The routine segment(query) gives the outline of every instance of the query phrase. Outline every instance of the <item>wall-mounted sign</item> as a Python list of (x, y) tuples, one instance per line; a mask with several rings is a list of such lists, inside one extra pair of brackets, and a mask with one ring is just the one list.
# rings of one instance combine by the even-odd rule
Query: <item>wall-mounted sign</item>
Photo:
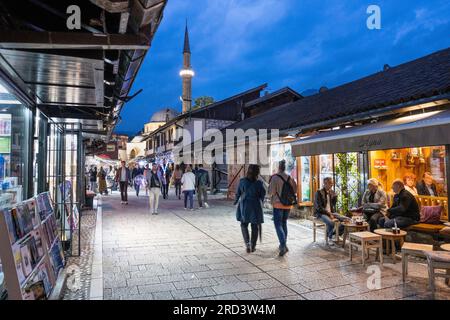
[(107, 146), (107, 150), (105, 151), (110, 152), (115, 152), (116, 150), (116, 145), (114, 144), (108, 144)]
[(375, 159), (374, 162), (375, 167), (385, 167), (386, 165), (386, 159)]

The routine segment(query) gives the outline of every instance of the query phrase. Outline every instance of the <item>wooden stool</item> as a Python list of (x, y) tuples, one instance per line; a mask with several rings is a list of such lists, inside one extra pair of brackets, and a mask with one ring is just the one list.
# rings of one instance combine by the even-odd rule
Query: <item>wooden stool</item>
[(370, 253), (370, 249), (377, 249), (376, 256), (378, 256), (381, 265), (383, 265), (383, 261), (382, 236), (366, 231), (362, 232), (349, 233), (349, 247), (350, 261), (352, 261), (353, 251), (353, 247), (360, 248), (362, 252), (362, 263), (365, 267), (366, 252), (369, 259)]
[(382, 236), (383, 240), (387, 241), (386, 242), (386, 254), (391, 256), (395, 265), (396, 261), (396, 251), (395, 242), (398, 241), (400, 242), (400, 246), (402, 246), (404, 242), (405, 237), (408, 233), (406, 231), (400, 230), (400, 234), (395, 234), (389, 229), (378, 229), (373, 232), (375, 233)]
[[(445, 278), (445, 283), (450, 286), (450, 253), (442, 251), (434, 251), (425, 253), (427, 258), (428, 263), (429, 281), (430, 289), (434, 298), (435, 290), (435, 277), (440, 277)], [(446, 270), (447, 273), (435, 272), (435, 268), (436, 269)]]
[(324, 229), (325, 235), (325, 240), (328, 245), (328, 239), (326, 231), (326, 226), (324, 222), (314, 217), (312, 217), (309, 219), (313, 224), (313, 242), (316, 242), (316, 237), (317, 239), (316, 232), (317, 234), (317, 229)]
[(408, 274), (408, 258), (410, 255), (415, 256), (426, 258), (425, 253), (426, 252), (433, 251), (433, 246), (431, 245), (412, 243), (405, 242), (402, 247), (401, 249), (402, 259), (402, 279), (404, 283), (406, 279), (406, 275)]
[(344, 222), (342, 225), (344, 226), (343, 241), (343, 248), (345, 248), (346, 240), (347, 239), (349, 234), (353, 232), (356, 232), (369, 231), (369, 224), (366, 222), (363, 223), (365, 224), (359, 225), (350, 222), (346, 223)]

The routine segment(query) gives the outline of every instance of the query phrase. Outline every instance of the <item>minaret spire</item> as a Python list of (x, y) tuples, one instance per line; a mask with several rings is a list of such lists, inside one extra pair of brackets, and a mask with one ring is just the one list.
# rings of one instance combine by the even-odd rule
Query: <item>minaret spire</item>
[(186, 19), (185, 35), (184, 42), (184, 46), (183, 53), (191, 53), (190, 48), (189, 33), (188, 28), (188, 24)]

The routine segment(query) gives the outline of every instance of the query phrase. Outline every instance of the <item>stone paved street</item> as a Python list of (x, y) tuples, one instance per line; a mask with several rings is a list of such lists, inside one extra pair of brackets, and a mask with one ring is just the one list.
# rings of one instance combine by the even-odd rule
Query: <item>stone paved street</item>
[[(318, 243), (312, 243), (312, 231), (291, 220), (288, 241), (290, 251), (283, 259), (277, 256), (277, 239), (270, 216), (266, 216), (266, 220), (263, 226), (263, 242), (254, 254), (247, 254), (243, 245), (239, 225), (235, 220), (234, 208), (230, 202), (218, 199), (211, 201), (211, 208), (192, 212), (183, 210), (182, 200), (161, 200), (160, 214), (156, 216), (149, 214), (146, 194), (138, 198), (130, 192), (130, 203), (127, 207), (120, 204), (120, 198), (117, 194), (103, 198), (102, 236), (103, 244), (103, 299), (222, 299), (227, 300), (246, 299), (395, 299), (430, 299), (427, 289), (426, 264), (420, 260), (410, 263), (410, 274), (405, 285), (401, 280), (401, 262), (393, 265), (387, 257), (382, 271), (381, 288), (374, 290), (368, 290), (366, 268), (362, 267), (358, 255), (352, 263), (342, 248), (330, 248), (324, 244), (321, 235)], [(450, 299), (450, 289), (444, 286), (443, 280), (438, 280), (438, 299)]]

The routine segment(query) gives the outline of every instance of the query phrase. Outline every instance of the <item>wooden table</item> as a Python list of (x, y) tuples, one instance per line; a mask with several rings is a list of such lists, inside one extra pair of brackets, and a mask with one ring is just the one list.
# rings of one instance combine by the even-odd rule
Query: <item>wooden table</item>
[(394, 265), (396, 262), (396, 251), (395, 242), (398, 241), (400, 242), (400, 246), (403, 246), (404, 240), (407, 233), (406, 231), (400, 230), (400, 234), (395, 234), (389, 229), (378, 229), (373, 232), (375, 233), (382, 236), (383, 240), (387, 241), (386, 242), (386, 255), (391, 255)]
[(441, 244), (441, 249), (445, 251), (450, 251), (450, 244), (443, 244), (442, 246)]
[(379, 258), (380, 265), (383, 265), (383, 261), (382, 236), (373, 233), (368, 231), (362, 232), (355, 232), (349, 234), (349, 251), (350, 261), (352, 261), (353, 255), (353, 247), (361, 249), (362, 257), (362, 263), (365, 267), (366, 255), (367, 253), (367, 259), (371, 258), (370, 257), (370, 249), (375, 249), (377, 250), (376, 254), (376, 258)]
[(422, 244), (405, 242), (402, 247), (401, 251), (402, 257), (402, 279), (404, 283), (406, 279), (406, 275), (408, 274), (408, 258), (410, 255), (419, 257), (426, 258), (425, 252), (432, 251), (433, 251), (433, 246), (431, 245)]
[(349, 222), (345, 222), (341, 224), (344, 226), (343, 243), (343, 248), (345, 248), (346, 240), (348, 237), (349, 233), (354, 232), (370, 231), (369, 230), (369, 224), (366, 222), (365, 221), (362, 225), (358, 225), (354, 223)]

